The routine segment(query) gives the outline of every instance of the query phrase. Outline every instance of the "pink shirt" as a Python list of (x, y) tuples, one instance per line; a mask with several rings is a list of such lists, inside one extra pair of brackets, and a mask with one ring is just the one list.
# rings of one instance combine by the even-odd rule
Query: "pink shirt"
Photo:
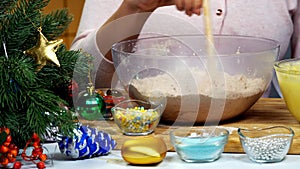
[[(296, 0), (210, 0), (213, 32), (215, 34), (245, 35), (250, 36), (254, 36), (277, 40), (280, 44), (280, 53), (279, 60), (283, 58), (291, 41), (292, 57), (300, 57), (300, 46), (299, 42), (300, 32), (300, 3)], [(110, 85), (109, 78), (114, 74), (114, 68), (112, 62), (105, 59), (99, 50), (96, 43), (96, 33), (98, 29), (114, 12), (121, 4), (122, 0), (86, 0), (77, 34), (72, 45), (72, 49), (82, 49), (93, 55), (99, 63), (101, 79), (95, 79), (101, 81), (102, 85), (97, 87), (106, 87)], [(150, 34), (149, 33), (169, 35), (182, 34), (204, 33), (203, 15), (189, 17), (182, 12), (177, 10), (175, 6), (167, 6), (158, 9), (149, 17), (142, 30), (142, 33)], [(107, 80), (108, 83), (102, 83)]]

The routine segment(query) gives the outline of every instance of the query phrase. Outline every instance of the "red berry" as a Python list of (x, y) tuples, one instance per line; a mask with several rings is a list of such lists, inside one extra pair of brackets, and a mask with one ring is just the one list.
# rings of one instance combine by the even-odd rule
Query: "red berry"
[(9, 149), (7, 146), (3, 145), (1, 145), (0, 149), (0, 153), (6, 153), (10, 150)]
[(7, 158), (3, 156), (2, 156), (0, 160), (0, 164), (4, 166), (8, 165), (9, 161), (8, 158)]
[(11, 163), (15, 162), (16, 158), (12, 153), (7, 153), (6, 157), (7, 157), (10, 163)]
[(6, 132), (7, 135), (11, 134), (10, 133), (10, 129), (5, 127), (4, 127), (2, 131)]
[(44, 162), (39, 162), (37, 163), (37, 167), (38, 169), (42, 169), (46, 168)]
[(18, 154), (18, 150), (14, 149), (11, 149), (10, 152), (15, 158)]
[(22, 163), (19, 161), (18, 161), (14, 163), (13, 168), (14, 169), (21, 169)]
[(7, 135), (6, 141), (4, 141), (9, 143), (13, 140), (12, 139), (11, 135)]
[(9, 146), (9, 149), (12, 150), (18, 150), (18, 148), (15, 144), (11, 143)]
[(40, 147), (38, 148), (34, 148), (32, 152), (33, 157), (34, 156), (38, 156), (42, 154), (43, 153), (43, 149)]
[(10, 145), (10, 144), (11, 143), (6, 141), (2, 144), (7, 147)]
[(39, 148), (40, 147), (40, 143), (38, 142), (34, 142), (32, 146), (35, 148)]
[(40, 153), (39, 158), (41, 161), (46, 161), (47, 157), (47, 155), (45, 154), (41, 154)]
[(39, 137), (37, 133), (33, 133), (32, 138), (34, 142), (39, 142), (40, 138), (39, 140)]

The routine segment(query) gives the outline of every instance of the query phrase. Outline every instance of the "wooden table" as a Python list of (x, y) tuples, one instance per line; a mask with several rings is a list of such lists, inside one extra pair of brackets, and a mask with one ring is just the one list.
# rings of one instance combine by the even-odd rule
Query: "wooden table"
[[(285, 126), (290, 127), (294, 130), (295, 134), (293, 142), (289, 154), (300, 154), (300, 124), (290, 113), (287, 109), (285, 104), (283, 100), (278, 98), (262, 98), (257, 101), (257, 103), (253, 106), (246, 112), (240, 116), (230, 121), (223, 122), (218, 125), (228, 127), (233, 129), (240, 127), (265, 127), (277, 125), (281, 125)], [(88, 125), (92, 127), (98, 128), (98, 130), (103, 130), (111, 135), (113, 139), (115, 139), (117, 143), (116, 149), (120, 149), (122, 145), (125, 140), (134, 137), (132, 136), (126, 136), (122, 134), (116, 125), (113, 121), (91, 121), (79, 120), (84, 125)], [(224, 152), (237, 153), (242, 153), (244, 152), (241, 146), (237, 132), (233, 130), (231, 135), (229, 136), (229, 140), (225, 148)], [(152, 135), (154, 135), (162, 137), (166, 143), (169, 151), (173, 151), (173, 148), (170, 142), (169, 137), (169, 133), (170, 129), (178, 127), (179, 126), (172, 126), (160, 124)], [(135, 137), (140, 137), (139, 135)]]

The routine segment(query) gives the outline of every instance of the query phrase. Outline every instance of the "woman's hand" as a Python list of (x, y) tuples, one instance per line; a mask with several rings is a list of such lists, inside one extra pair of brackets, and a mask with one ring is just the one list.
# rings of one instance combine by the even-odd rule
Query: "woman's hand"
[(173, 0), (178, 10), (183, 11), (185, 11), (186, 14), (190, 16), (193, 14), (200, 15), (201, 13), (202, 3), (203, 5), (202, 1), (204, 0)]
[(138, 10), (141, 12), (151, 12), (158, 8), (162, 6), (176, 5), (177, 9), (181, 11), (185, 11), (186, 14), (190, 16), (193, 14), (195, 14), (200, 15), (201, 11), (202, 3), (203, 0), (124, 0), (124, 3), (126, 3), (134, 10)]

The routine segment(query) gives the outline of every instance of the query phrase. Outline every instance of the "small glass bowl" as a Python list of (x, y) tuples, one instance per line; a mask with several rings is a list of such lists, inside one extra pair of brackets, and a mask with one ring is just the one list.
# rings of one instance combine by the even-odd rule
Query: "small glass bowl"
[(174, 130), (170, 132), (170, 136), (171, 142), (180, 158), (184, 161), (187, 162), (199, 163), (204, 162), (212, 162), (220, 158), (220, 157), (223, 152), (225, 144), (228, 142), (229, 131), (223, 128), (219, 128), (215, 126), (206, 126), (208, 127), (194, 128), (195, 127), (189, 128), (181, 128)]
[(243, 148), (249, 159), (252, 161), (260, 163), (264, 163), (279, 162), (283, 160), (288, 152), (292, 143), (294, 132), (292, 129), (284, 126), (274, 126), (266, 128), (259, 128), (245, 129), (239, 128), (238, 131), (239, 137)]
[(124, 134), (127, 135), (135, 136), (140, 135), (147, 135), (152, 133), (157, 126), (160, 120), (163, 111), (166, 105), (162, 103), (156, 104), (140, 100), (129, 99), (121, 102), (115, 105), (111, 110), (115, 122)]

